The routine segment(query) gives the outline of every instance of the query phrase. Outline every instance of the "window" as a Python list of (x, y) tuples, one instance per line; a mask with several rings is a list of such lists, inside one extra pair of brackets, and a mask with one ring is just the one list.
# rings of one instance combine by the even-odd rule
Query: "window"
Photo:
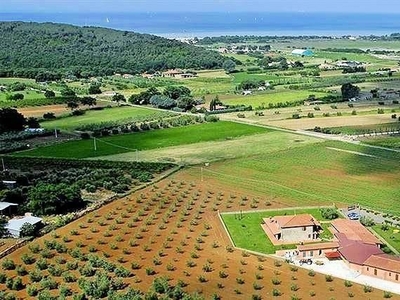
[(320, 248), (319, 252), (319, 255), (322, 255), (322, 250)]
[(306, 257), (306, 252), (304, 250), (303, 254), (303, 257)]
[(374, 274), (376, 277), (377, 273), (377, 269), (374, 269)]
[(305, 230), (307, 229), (305, 225), (302, 230), (305, 231), (307, 231)]
[(399, 279), (399, 275), (397, 273), (395, 277), (396, 281), (400, 280)]
[(369, 267), (367, 267), (367, 271), (369, 271)]
[(309, 233), (308, 238), (311, 239), (311, 234), (310, 235)]
[(389, 272), (389, 277), (391, 277), (391, 272)]
[(313, 255), (313, 251), (310, 251), (310, 255), (312, 258)]

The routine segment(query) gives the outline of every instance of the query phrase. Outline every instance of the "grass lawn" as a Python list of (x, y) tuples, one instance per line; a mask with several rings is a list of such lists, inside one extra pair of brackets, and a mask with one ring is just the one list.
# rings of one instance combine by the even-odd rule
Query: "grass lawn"
[(213, 141), (224, 140), (236, 137), (268, 132), (267, 129), (248, 125), (221, 121), (216, 123), (207, 123), (192, 125), (184, 127), (164, 129), (128, 134), (117, 135), (104, 138), (96, 139), (97, 143), (97, 151), (94, 151), (94, 143), (92, 139), (88, 140), (79, 140), (35, 149), (17, 153), (16, 155), (25, 156), (52, 157), (75, 158), (86, 158), (110, 155), (135, 151), (135, 149), (140, 150), (144, 150), (160, 148), (171, 146), (184, 145), (207, 141)]
[(280, 249), (289, 249), (294, 247), (290, 245), (275, 247), (269, 239), (261, 227), (262, 219), (267, 218), (271, 216), (288, 215), (308, 213), (314, 216), (318, 220), (324, 220), (318, 208), (313, 209), (284, 210), (248, 213), (242, 214), (243, 218), (239, 219), (239, 214), (220, 214), (228, 230), (230, 235), (234, 242), (235, 246), (246, 249), (263, 253), (271, 254)]
[(237, 96), (233, 95), (223, 99), (223, 104), (236, 105), (250, 105), (254, 108), (260, 106), (268, 107), (269, 103), (275, 104), (281, 102), (292, 102), (307, 99), (309, 95), (314, 95), (318, 97), (326, 96), (326, 93), (300, 90), (298, 91), (276, 91), (259, 94), (247, 96)]
[(388, 244), (389, 244), (398, 251), (400, 252), (400, 233), (399, 228), (394, 228), (396, 227), (389, 226), (389, 230), (385, 231), (384, 232), (381, 228), (381, 225), (376, 225), (372, 227), (377, 233), (385, 239)]
[[(80, 116), (72, 116), (59, 119), (51, 121), (46, 121), (41, 123), (42, 127), (51, 129), (56, 128), (66, 130), (73, 130), (79, 126), (90, 124), (97, 123), (127, 119), (132, 119), (146, 117), (156, 116), (156, 118), (162, 117), (162, 112), (150, 109), (137, 107), (126, 106), (122, 107), (107, 108), (103, 110), (95, 111), (97, 110), (88, 110), (84, 115)], [(166, 112), (165, 114), (167, 117), (170, 113)]]
[[(215, 163), (204, 169), (204, 178), (225, 186), (249, 191), (253, 194), (262, 196), (271, 202), (289, 206), (316, 206), (333, 204), (344, 205), (359, 203), (384, 212), (400, 215), (400, 191), (399, 187), (400, 177), (400, 153), (398, 153), (335, 141), (328, 141), (319, 143), (307, 144), (301, 147), (268, 153), (231, 160), (229, 164), (223, 163)], [(198, 177), (198, 170), (188, 170)]]

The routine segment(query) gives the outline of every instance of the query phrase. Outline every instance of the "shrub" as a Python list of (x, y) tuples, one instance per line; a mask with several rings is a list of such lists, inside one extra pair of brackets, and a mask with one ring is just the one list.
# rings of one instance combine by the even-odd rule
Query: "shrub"
[(352, 287), (353, 283), (351, 281), (347, 280), (345, 280), (344, 283), (345, 287)]
[(311, 270), (309, 270), (308, 274), (310, 277), (314, 277), (315, 275), (315, 271)]
[(2, 268), (5, 270), (13, 270), (17, 267), (16, 266), (13, 260), (7, 258), (3, 260), (2, 264)]
[(329, 220), (337, 219), (340, 216), (335, 208), (321, 208), (320, 211), (323, 218)]
[(384, 291), (383, 296), (383, 298), (387, 299), (392, 298), (392, 294), (390, 292)]
[(315, 291), (311, 290), (309, 293), (310, 296), (312, 297), (316, 296), (316, 295)]
[(58, 287), (58, 283), (53, 279), (49, 277), (42, 279), (40, 283), (42, 288), (45, 289), (51, 290), (53, 289), (57, 289)]
[(37, 270), (34, 270), (29, 273), (29, 277), (31, 282), (40, 282), (42, 280), (43, 276), (41, 272), (40, 271), (36, 269)]
[(7, 278), (6, 274), (4, 273), (0, 273), (0, 284), (4, 284), (6, 282)]
[(278, 297), (282, 295), (282, 292), (281, 291), (277, 289), (273, 289), (272, 292), (272, 294), (274, 297)]
[(273, 285), (280, 285), (282, 281), (277, 278), (273, 278), (272, 281)]
[(18, 266), (16, 269), (17, 274), (20, 276), (24, 276), (28, 273), (25, 267), (23, 266)]
[(325, 275), (325, 278), (326, 282), (332, 282), (333, 281), (333, 277), (330, 275)]
[(38, 287), (36, 285), (32, 284), (31, 284), (26, 287), (27, 291), (27, 294), (32, 297), (33, 297), (37, 296), (38, 292)]
[(360, 219), (360, 223), (365, 226), (368, 227), (374, 226), (375, 224), (374, 220), (370, 217), (366, 216), (362, 216)]
[(373, 289), (372, 287), (368, 285), (364, 285), (363, 287), (364, 293), (370, 293), (374, 290)]

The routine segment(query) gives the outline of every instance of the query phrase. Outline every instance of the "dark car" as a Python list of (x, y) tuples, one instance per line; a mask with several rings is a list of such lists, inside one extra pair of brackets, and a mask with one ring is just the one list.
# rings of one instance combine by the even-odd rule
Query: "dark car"
[(361, 216), (357, 213), (353, 212), (348, 214), (348, 218), (351, 220), (358, 220), (360, 217)]
[(313, 263), (311, 258), (307, 258), (309, 259), (300, 259), (299, 264), (301, 265), (305, 264), (310, 265)]

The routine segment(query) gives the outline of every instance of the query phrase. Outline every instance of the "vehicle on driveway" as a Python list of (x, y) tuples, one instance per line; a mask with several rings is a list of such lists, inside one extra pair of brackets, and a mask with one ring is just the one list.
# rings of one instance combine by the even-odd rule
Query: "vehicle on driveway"
[(300, 259), (300, 260), (299, 262), (300, 266), (304, 264), (311, 265), (313, 263), (311, 258), (307, 258), (309, 259)]
[(354, 212), (353, 212), (351, 213), (350, 213), (347, 215), (350, 220), (358, 220), (360, 219), (360, 215), (358, 213)]

